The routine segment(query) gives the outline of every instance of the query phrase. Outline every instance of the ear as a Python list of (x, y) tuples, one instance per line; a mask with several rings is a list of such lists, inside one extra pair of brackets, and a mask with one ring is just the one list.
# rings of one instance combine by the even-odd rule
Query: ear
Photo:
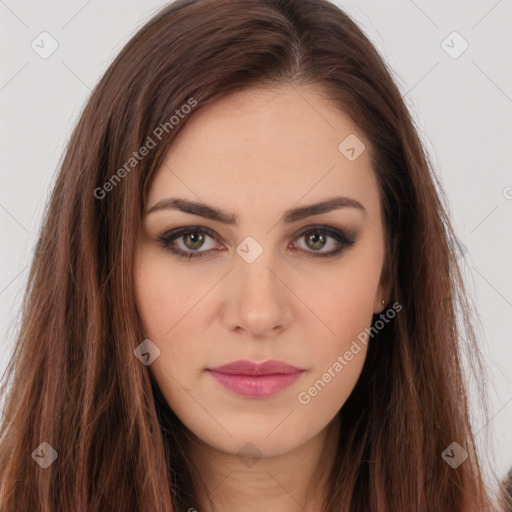
[(391, 259), (394, 252), (392, 249), (389, 254), (386, 250), (380, 276), (379, 284), (376, 293), (374, 303), (374, 314), (379, 314), (385, 309), (389, 307), (389, 303), (393, 292), (393, 273), (391, 263)]
[(381, 312), (389, 306), (388, 304), (390, 300), (392, 291), (391, 279), (382, 277), (375, 296), (374, 307), (374, 314), (377, 314)]

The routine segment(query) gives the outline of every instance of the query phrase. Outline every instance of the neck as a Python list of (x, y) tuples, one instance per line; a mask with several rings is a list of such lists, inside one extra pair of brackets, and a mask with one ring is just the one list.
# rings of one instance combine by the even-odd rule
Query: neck
[(268, 510), (275, 512), (301, 512), (305, 510), (321, 510), (328, 491), (328, 478), (334, 463), (339, 438), (340, 420), (337, 414), (332, 421), (314, 437), (307, 442), (282, 455), (251, 460), (246, 459), (244, 464), (239, 455), (219, 450), (204, 443), (193, 435), (184, 445), (185, 456), (189, 459), (204, 485), (195, 485), (195, 492), (202, 511), (209, 512), (230, 512), (242, 510), (249, 512)]

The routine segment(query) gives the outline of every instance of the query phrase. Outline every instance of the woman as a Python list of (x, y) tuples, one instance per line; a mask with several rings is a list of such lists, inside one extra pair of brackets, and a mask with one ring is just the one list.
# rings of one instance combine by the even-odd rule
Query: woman
[(181, 0), (162, 9), (125, 46), (93, 91), (69, 143), (48, 208), (32, 266), (20, 333), (3, 388), (10, 382), (0, 440), (0, 502), (2, 510), (129, 510), (150, 511), (237, 510), (408, 511), (493, 511), (482, 476), (467, 407), (459, 341), (463, 335), (478, 379), (483, 371), (471, 323), (471, 312), (457, 262), (456, 242), (441, 189), (398, 90), (380, 56), (358, 27), (338, 8), (324, 0)]

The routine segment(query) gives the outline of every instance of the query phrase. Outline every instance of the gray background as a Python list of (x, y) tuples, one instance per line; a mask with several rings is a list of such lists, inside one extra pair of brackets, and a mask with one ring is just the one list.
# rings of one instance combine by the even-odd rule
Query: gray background
[[(459, 239), (467, 250), (463, 256), (469, 289), (480, 314), (480, 341), (490, 379), (490, 422), (485, 422), (477, 403), (473, 407), (475, 432), (486, 467), (503, 477), (512, 463), (512, 362), (510, 318), (512, 314), (512, 177), (509, 152), (512, 139), (512, 64), (510, 60), (512, 9), (510, 0), (452, 1), (373, 0), (356, 2), (338, 1), (338, 5), (351, 15), (377, 47), (393, 71), (451, 202), (451, 212)], [(11, 351), (19, 317), (20, 301), (42, 214), (59, 161), (77, 117), (92, 88), (115, 56), (136, 30), (166, 2), (158, 1), (46, 1), (0, 0), (2, 64), (0, 71), (1, 146), (0, 229), (1, 256), (0, 273), (0, 371), (4, 369)], [(30, 45), (45, 30), (58, 42), (58, 49), (45, 60)], [(457, 56), (465, 43), (470, 44), (466, 51)], [(451, 35), (456, 30), (463, 39)]]

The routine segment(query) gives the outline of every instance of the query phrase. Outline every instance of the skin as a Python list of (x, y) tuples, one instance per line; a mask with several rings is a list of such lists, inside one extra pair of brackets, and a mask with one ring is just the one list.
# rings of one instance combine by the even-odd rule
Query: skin
[[(190, 431), (194, 442), (186, 444), (185, 451), (206, 484), (207, 492), (197, 489), (203, 510), (211, 510), (207, 500), (208, 493), (218, 511), (255, 510), (289, 511), (318, 510), (322, 496), (309, 485), (315, 476), (322, 486), (331, 466), (341, 427), (337, 414), (359, 379), (367, 348), (360, 342), (361, 350), (306, 404), (300, 403), (297, 396), (312, 386), (349, 348), (358, 335), (371, 325), (372, 315), (383, 311), (390, 292), (380, 281), (385, 252), (384, 232), (378, 186), (369, 162), (369, 143), (351, 120), (313, 86), (247, 89), (230, 95), (196, 112), (178, 135), (154, 179), (147, 198), (146, 212), (163, 199), (175, 197), (204, 202), (238, 216), (238, 225), (229, 225), (177, 210), (163, 209), (145, 215), (140, 235), (135, 266), (136, 299), (145, 334), (160, 350), (160, 354), (149, 367), (171, 408)], [(205, 369), (240, 359), (259, 361), (277, 359), (305, 369), (298, 381), (268, 399), (237, 396), (215, 381)], [(279, 221), (285, 209), (313, 204), (337, 195), (357, 199), (367, 212), (347, 206), (288, 224)], [(185, 252), (203, 251), (203, 258), (179, 259), (157, 241), (159, 237), (173, 228), (205, 226), (215, 233), (214, 239), (206, 232), (203, 245), (185, 235), (174, 241)], [(336, 249), (340, 244), (329, 235), (323, 246), (300, 232), (313, 224), (356, 233), (356, 243), (332, 258), (307, 257)], [(367, 146), (357, 159), (350, 162), (337, 147), (350, 134), (355, 134)], [(235, 251), (248, 235), (254, 238), (264, 251), (250, 264)], [(243, 456), (251, 454), (248, 443), (259, 451), (251, 466)]]

